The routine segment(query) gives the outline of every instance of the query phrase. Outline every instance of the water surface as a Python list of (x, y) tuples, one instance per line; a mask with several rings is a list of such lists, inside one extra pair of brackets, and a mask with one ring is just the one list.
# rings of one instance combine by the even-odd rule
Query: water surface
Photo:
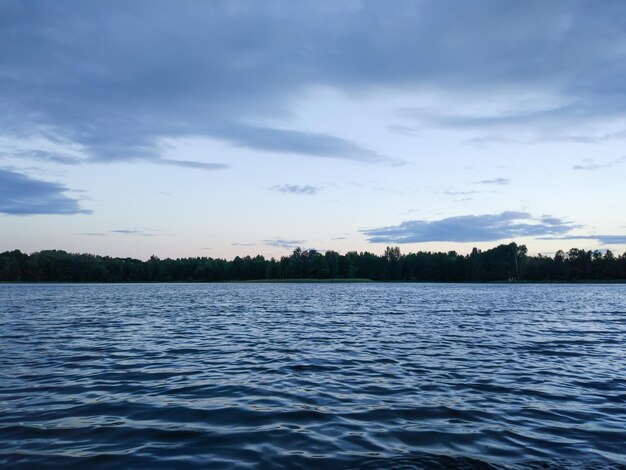
[(81, 465), (142, 468), (195, 466), (214, 468), (358, 468), (626, 467), (626, 285), (270, 284), (130, 284), (124, 285), (0, 285), (0, 465)]

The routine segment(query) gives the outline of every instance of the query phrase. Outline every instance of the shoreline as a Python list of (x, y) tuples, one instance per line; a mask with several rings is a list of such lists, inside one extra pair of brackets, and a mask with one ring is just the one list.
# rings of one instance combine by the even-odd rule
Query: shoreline
[(565, 280), (531, 281), (522, 280), (518, 281), (410, 281), (400, 280), (388, 281), (353, 278), (345, 279), (270, 279), (248, 280), (206, 281), (124, 281), (120, 282), (82, 281), (0, 281), (0, 285), (90, 285), (157, 284), (375, 284), (432, 284), (495, 285), (523, 285), (546, 284), (562, 285), (585, 284), (626, 284), (626, 279), (614, 280)]

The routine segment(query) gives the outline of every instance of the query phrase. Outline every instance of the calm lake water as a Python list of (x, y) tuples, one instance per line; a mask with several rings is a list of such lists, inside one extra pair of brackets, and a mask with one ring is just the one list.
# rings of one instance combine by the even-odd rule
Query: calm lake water
[(198, 466), (212, 468), (359, 468), (622, 467), (626, 465), (626, 285), (270, 284), (0, 285), (0, 465), (69, 465), (142, 468)]

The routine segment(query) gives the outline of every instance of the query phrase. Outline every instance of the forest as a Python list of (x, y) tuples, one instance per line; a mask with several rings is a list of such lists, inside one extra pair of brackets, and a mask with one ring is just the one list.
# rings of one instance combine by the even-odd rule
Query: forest
[(0, 282), (202, 282), (319, 279), (366, 279), (376, 281), (451, 282), (538, 281), (609, 281), (626, 280), (626, 252), (618, 257), (610, 251), (571, 249), (567, 252), (559, 251), (552, 257), (538, 255), (529, 257), (526, 246), (508, 243), (484, 251), (474, 248), (467, 256), (456, 252), (422, 252), (402, 254), (398, 247), (387, 247), (383, 255), (353, 251), (342, 255), (334, 251), (321, 252), (297, 248), (289, 256), (267, 259), (262, 256), (238, 256), (231, 260), (207, 257), (163, 259), (153, 256), (147, 260), (70, 253), (58, 250), (49, 250), (26, 254), (17, 250), (0, 253)]

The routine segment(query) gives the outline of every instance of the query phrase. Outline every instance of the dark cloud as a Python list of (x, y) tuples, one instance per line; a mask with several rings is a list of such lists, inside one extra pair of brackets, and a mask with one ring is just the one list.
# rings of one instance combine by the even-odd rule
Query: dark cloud
[[(0, 75), (0, 100), (6, 105), (2, 129), (10, 136), (42, 135), (53, 140), (74, 144), (95, 161), (152, 160), (165, 164), (213, 169), (221, 166), (160, 160), (159, 139), (168, 137), (206, 136), (224, 140), (234, 145), (255, 150), (354, 160), (375, 163), (395, 163), (392, 159), (339, 136), (262, 125), (260, 121), (288, 116), (292, 94), (310, 83), (320, 82), (316, 55), (324, 49), (305, 53), (302, 41), (316, 43), (318, 35), (326, 35), (320, 28), (327, 13), (304, 1), (303, 8), (319, 15), (315, 26), (306, 31), (300, 28), (308, 19), (300, 8), (289, 8), (278, 2), (267, 6), (242, 2), (235, 8), (231, 2), (191, 2), (182, 9), (166, 2), (139, 2), (135, 4), (114, 1), (107, 6), (67, 1), (53, 5), (49, 3), (14, 5), (0, 4), (0, 15), (6, 20), (0, 32), (0, 41), (15, 45), (1, 57), (4, 73)], [(71, 159), (54, 157), (60, 162), (73, 163)], [(36, 149), (32, 157), (42, 156)]]
[(487, 179), (474, 182), (474, 184), (480, 184), (499, 185), (508, 185), (511, 183), (510, 179), (504, 178), (498, 177), (500, 178)]
[(598, 240), (601, 244), (606, 245), (618, 244), (622, 245), (626, 245), (626, 235), (597, 235), (595, 236), (589, 236), (588, 239), (594, 239)]
[(308, 185), (298, 185), (286, 184), (284, 185), (276, 185), (271, 187), (270, 189), (276, 191), (284, 193), (296, 194), (303, 195), (314, 195), (322, 189), (319, 187)]
[(231, 125), (206, 130), (213, 137), (228, 141), (234, 145), (255, 150), (276, 153), (291, 153), (324, 158), (336, 158), (360, 161), (368, 163), (378, 163), (403, 164), (400, 160), (395, 160), (371, 150), (367, 149), (352, 141), (331, 135), (285, 129), (260, 126), (241, 124)]
[(626, 162), (626, 156), (604, 163), (598, 163), (592, 159), (585, 159), (584, 163), (575, 165), (572, 168), (575, 170), (594, 171), (606, 168), (610, 168), (620, 164)]
[[(481, 116), (426, 116), (427, 121), (447, 126), (484, 128), (502, 124), (520, 126), (532, 123), (550, 133), (553, 122), (562, 125), (608, 119), (626, 115), (626, 51), (616, 46), (626, 41), (625, 2), (552, 1), (504, 2), (489, 0), (480, 3), (398, 0), (391, 9), (386, 1), (374, 0), (355, 2), (279, 1), (187, 1), (183, 4), (157, 0), (86, 2), (78, 0), (42, 1), (34, 2), (0, 2), (0, 44), (11, 44), (0, 49), (0, 135), (23, 139), (36, 136), (78, 148), (92, 161), (160, 160), (160, 139), (193, 136), (212, 137), (255, 150), (380, 163), (395, 163), (392, 158), (337, 135), (308, 132), (267, 124), (287, 121), (296, 99), (314, 86), (362, 92), (384, 89), (408, 89), (490, 97), (493, 92), (512, 93), (535, 92), (557, 98), (560, 103), (546, 109)], [(71, 156), (37, 153), (31, 156), (66, 163), (75, 162)], [(193, 164), (168, 163), (198, 168)]]
[(12, 215), (63, 214), (84, 214), (91, 213), (91, 211), (81, 209), (77, 201), (64, 195), (69, 189), (58, 183), (38, 180), (18, 172), (0, 169), (0, 213)]
[(549, 226), (557, 226), (562, 224), (563, 223), (562, 219), (561, 219), (557, 217), (546, 215), (542, 215), (539, 219), (541, 223), (545, 224)]
[(523, 237), (535, 237), (551, 235), (563, 235), (578, 226), (558, 218), (545, 216), (537, 219), (525, 212), (506, 211), (499, 214), (472, 215), (451, 217), (433, 221), (421, 220), (406, 221), (397, 226), (393, 226), (370, 229), (362, 231), (371, 243), (409, 243), (432, 242), (472, 242), (491, 241)]

